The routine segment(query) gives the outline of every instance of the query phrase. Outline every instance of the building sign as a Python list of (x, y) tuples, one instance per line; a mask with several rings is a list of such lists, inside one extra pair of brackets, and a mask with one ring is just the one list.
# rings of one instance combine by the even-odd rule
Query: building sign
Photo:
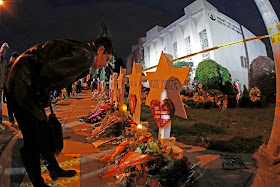
[(240, 34), (242, 34), (242, 32), (239, 25), (238, 26), (234, 25), (236, 24), (232, 22), (219, 16), (214, 15), (213, 13), (209, 13), (208, 15), (209, 17), (212, 21), (216, 21), (220, 24), (230, 29), (231, 29)]

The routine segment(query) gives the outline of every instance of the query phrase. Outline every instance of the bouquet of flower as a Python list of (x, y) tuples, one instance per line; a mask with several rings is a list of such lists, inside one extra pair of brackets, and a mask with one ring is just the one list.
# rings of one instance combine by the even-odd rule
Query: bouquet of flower
[(259, 89), (255, 86), (256, 87), (253, 87), (250, 91), (249, 95), (250, 99), (252, 102), (256, 102), (260, 101), (261, 97), (261, 93)]

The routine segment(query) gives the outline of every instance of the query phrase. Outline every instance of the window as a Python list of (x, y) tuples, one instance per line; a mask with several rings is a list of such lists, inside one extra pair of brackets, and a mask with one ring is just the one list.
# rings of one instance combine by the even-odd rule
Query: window
[(174, 59), (177, 59), (178, 57), (177, 44), (177, 43), (176, 41), (173, 45), (174, 53)]
[[(186, 50), (186, 54), (188, 55), (192, 53), (191, 47), (190, 36), (187, 37), (183, 40), (185, 40)], [(188, 56), (187, 61), (191, 62), (193, 60), (191, 59), (193, 58), (189, 57)]]
[[(202, 30), (200, 33), (199, 31), (200, 40), (202, 48), (202, 50), (203, 50), (209, 49), (209, 47), (207, 35), (206, 29)], [(205, 52), (207, 53), (203, 53), (202, 56), (202, 60), (209, 59), (210, 59), (210, 52)]]

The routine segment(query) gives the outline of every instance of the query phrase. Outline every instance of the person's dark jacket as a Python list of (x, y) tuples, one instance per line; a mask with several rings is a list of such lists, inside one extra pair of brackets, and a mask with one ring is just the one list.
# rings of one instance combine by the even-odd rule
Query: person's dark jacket
[(66, 87), (88, 73), (88, 69), (93, 65), (96, 54), (93, 48), (86, 44), (66, 39), (57, 39), (33, 46), (28, 50), (19, 56), (12, 67), (8, 76), (8, 81), (7, 85), (8, 93), (12, 101), (31, 112), (40, 120), (46, 120), (46, 116), (43, 110), (44, 108), (49, 106), (50, 102), (50, 91)]

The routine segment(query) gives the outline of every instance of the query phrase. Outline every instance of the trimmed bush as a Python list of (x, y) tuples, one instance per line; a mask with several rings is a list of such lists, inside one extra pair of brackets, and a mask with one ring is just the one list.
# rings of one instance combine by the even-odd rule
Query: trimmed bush
[(209, 59), (201, 62), (199, 64), (196, 70), (195, 80), (196, 80), (203, 85), (205, 90), (210, 89), (216, 89), (220, 90), (229, 83), (231, 83), (230, 75), (227, 69), (223, 67), (214, 61), (214, 60)]

